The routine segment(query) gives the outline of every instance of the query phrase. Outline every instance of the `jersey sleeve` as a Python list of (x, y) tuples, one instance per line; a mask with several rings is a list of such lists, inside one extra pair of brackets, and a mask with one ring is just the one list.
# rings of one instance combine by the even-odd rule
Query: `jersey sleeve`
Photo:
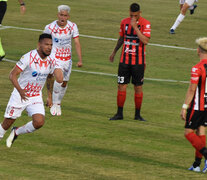
[(49, 28), (49, 25), (46, 25), (44, 30), (43, 33), (50, 34), (51, 34), (51, 32)]
[(191, 83), (196, 84), (198, 84), (199, 80), (199, 78), (201, 75), (201, 69), (195, 66), (191, 69)]
[(151, 25), (149, 21), (145, 21), (145, 23), (143, 25), (143, 35), (147, 36), (146, 37), (150, 38), (151, 34)]
[(73, 39), (74, 39), (78, 37), (79, 37), (79, 33), (77, 25), (74, 23), (73, 26), (73, 37), (72, 35)]
[(124, 35), (124, 25), (123, 21), (121, 21), (120, 26), (119, 35), (123, 37)]
[(29, 58), (27, 57), (27, 53), (26, 55), (22, 56), (20, 60), (16, 63), (16, 66), (22, 71), (24, 71), (29, 64)]

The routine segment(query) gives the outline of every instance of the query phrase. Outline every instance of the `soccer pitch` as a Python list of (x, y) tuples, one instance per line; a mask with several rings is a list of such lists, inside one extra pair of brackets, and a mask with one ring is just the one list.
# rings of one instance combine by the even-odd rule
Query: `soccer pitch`
[[(22, 135), (18, 137), (11, 149), (6, 148), (5, 141), (9, 133), (8, 131), (0, 142), (0, 179), (30, 180), (61, 179), (77, 180), (82, 179), (112, 180), (171, 179), (206, 179), (206, 174), (187, 171), (194, 159), (194, 150), (184, 137), (184, 122), (180, 118), (180, 112), (187, 90), (191, 67), (198, 62), (195, 39), (199, 37), (207, 36), (206, 26), (207, 4), (204, 0), (200, 0), (194, 15), (187, 14), (186, 18), (178, 28), (175, 35), (170, 35), (169, 30), (177, 16), (179, 12), (178, 0), (143, 0), (137, 1), (141, 6), (142, 16), (151, 22), (152, 28), (150, 43), (147, 47), (146, 54), (147, 67), (145, 72), (144, 95), (142, 110), (143, 117), (147, 119), (147, 122), (138, 122), (134, 120), (134, 97), (133, 86), (130, 84), (127, 90), (127, 98), (125, 104), (123, 121), (112, 122), (108, 120), (116, 111), (116, 96), (117, 90), (116, 77), (121, 50), (117, 53), (115, 62), (111, 64), (108, 60), (119, 36), (119, 25), (122, 19), (128, 16), (129, 5), (135, 1), (127, 0), (106, 0), (102, 1), (94, 0), (34, 0), (26, 1), (27, 13), (20, 16), (18, 3), (10, 0), (8, 4), (7, 12), (2, 25), (11, 27), (0, 29), (0, 35), (7, 59), (12, 61), (0, 61), (0, 116), (2, 120), (6, 106), (13, 88), (8, 76), (16, 61), (24, 54), (31, 50), (36, 48), (38, 37), (45, 25), (56, 19), (57, 6), (61, 4), (67, 4), (71, 7), (70, 20), (77, 24), (81, 35), (80, 40), (82, 46), (83, 62), (83, 68), (77, 68), (76, 63), (78, 59), (73, 47), (73, 68), (67, 92), (62, 103), (62, 117), (53, 117), (48, 113), (50, 109), (46, 108), (46, 122), (43, 128), (31, 134)], [(24, 112), (22, 117), (16, 120), (15, 126), (19, 126), (31, 120)], [(46, 91), (44, 90), (44, 100), (46, 100)], [(201, 169), (204, 163), (202, 161)]]

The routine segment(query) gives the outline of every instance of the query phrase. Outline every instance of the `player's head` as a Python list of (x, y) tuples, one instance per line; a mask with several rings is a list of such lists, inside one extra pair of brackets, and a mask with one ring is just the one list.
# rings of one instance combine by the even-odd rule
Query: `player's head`
[(39, 55), (43, 58), (45, 58), (45, 57), (50, 55), (52, 48), (52, 36), (49, 34), (44, 33), (40, 35), (39, 38), (38, 47), (38, 51)]
[(67, 23), (67, 21), (69, 18), (70, 7), (66, 5), (61, 5), (59, 6), (58, 7), (58, 25), (61, 27), (65, 27), (65, 26)]
[(139, 18), (141, 13), (140, 9), (140, 5), (136, 3), (132, 3), (130, 6), (130, 16), (131, 18), (135, 18), (137, 21)]
[(196, 39), (196, 43), (198, 44), (198, 54), (202, 53), (203, 54), (207, 54), (207, 37), (204, 37)]

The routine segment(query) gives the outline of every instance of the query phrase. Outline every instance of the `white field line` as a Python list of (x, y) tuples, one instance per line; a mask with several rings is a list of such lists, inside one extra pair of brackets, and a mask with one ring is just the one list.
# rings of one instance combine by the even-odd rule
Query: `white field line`
[[(183, 50), (187, 50), (194, 51), (197, 49), (182, 47), (172, 46), (168, 45), (164, 45), (158, 44), (150, 43), (147, 45), (154, 46), (168, 48), (178, 49)], [(25, 28), (21, 27), (9, 26), (2, 26), (0, 29), (1, 30), (10, 28), (11, 29), (16, 29), (25, 30), (34, 31), (43, 32), (43, 30), (39, 29)], [(80, 34), (81, 37), (91, 38), (95, 39), (108, 40), (113, 41), (117, 41), (117, 39), (111, 38), (107, 38), (103, 37), (95, 36)]]
[[(89, 74), (93, 74), (97, 75), (106, 76), (117, 77), (117, 75), (115, 74), (106, 73), (100, 72), (96, 72), (88, 71), (78, 70), (72, 69), (72, 71), (82, 73)], [(187, 81), (181, 81), (168, 79), (164, 79), (148, 78), (143, 78), (146, 80), (153, 81), (164, 82), (179, 83), (190, 83)], [(17, 61), (4, 58), (3, 61), (11, 62), (12, 63), (16, 63)]]

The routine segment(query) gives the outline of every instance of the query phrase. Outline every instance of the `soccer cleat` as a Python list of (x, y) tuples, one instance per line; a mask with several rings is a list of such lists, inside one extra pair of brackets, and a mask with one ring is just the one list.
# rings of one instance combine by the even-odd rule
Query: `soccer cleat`
[(123, 115), (115, 114), (114, 116), (109, 119), (110, 120), (123, 120)]
[(170, 33), (169, 31), (170, 34), (175, 34), (175, 33), (174, 29), (170, 29)]
[(56, 105), (56, 112), (57, 116), (61, 116), (61, 106), (60, 105)]
[(197, 5), (193, 5), (194, 7), (194, 8), (190, 10), (190, 13), (191, 15), (195, 13), (194, 12), (197, 7)]
[(207, 160), (204, 161), (205, 165), (204, 163), (204, 167), (202, 171), (204, 173), (206, 173), (207, 171)]
[(15, 133), (15, 131), (17, 128), (18, 127), (13, 127), (9, 136), (6, 141), (6, 145), (9, 149), (11, 147), (14, 142), (17, 138), (18, 137)]
[(188, 169), (188, 170), (196, 172), (200, 172), (200, 167), (198, 166), (194, 168), (193, 165)]
[(136, 114), (134, 120), (145, 121), (147, 121), (139, 115), (140, 116), (136, 116)]
[(55, 116), (57, 114), (57, 110), (56, 109), (57, 105), (55, 104), (54, 103), (50, 109), (50, 111), (51, 115)]

